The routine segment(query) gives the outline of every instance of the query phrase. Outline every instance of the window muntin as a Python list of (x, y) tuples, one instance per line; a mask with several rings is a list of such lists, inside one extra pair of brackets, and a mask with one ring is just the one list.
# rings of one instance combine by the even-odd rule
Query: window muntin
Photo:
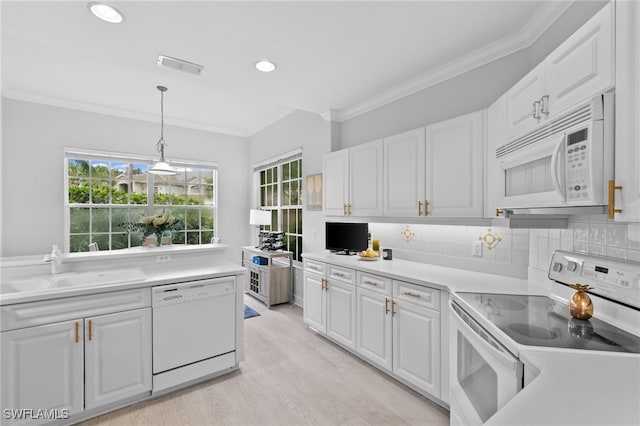
[(173, 216), (180, 218), (183, 224), (182, 229), (173, 231), (173, 242), (177, 244), (196, 244), (209, 243), (215, 234), (217, 172), (215, 166), (171, 163), (179, 172), (174, 176), (157, 176), (146, 172), (153, 160), (127, 159), (125, 155), (117, 155), (117, 160), (99, 152), (93, 158), (91, 154), (65, 152), (66, 215), (67, 251), (72, 252), (87, 251), (89, 243), (97, 242), (100, 250), (112, 250), (140, 246), (143, 241), (142, 234), (135, 232), (127, 233), (126, 223), (139, 221), (143, 216), (158, 214), (169, 209)]

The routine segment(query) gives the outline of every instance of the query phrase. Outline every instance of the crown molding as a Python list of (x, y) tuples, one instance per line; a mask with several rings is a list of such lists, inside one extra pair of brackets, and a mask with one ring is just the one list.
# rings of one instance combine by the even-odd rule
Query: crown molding
[(333, 121), (343, 122), (413, 94), (481, 66), (521, 50), (531, 47), (568, 8), (573, 4), (575, 0), (566, 1), (552, 1), (544, 3), (521, 30), (514, 34), (503, 38), (480, 49), (470, 54), (445, 64), (393, 88), (389, 89), (362, 101), (337, 111), (333, 110), (331, 117)]
[[(158, 115), (101, 105), (73, 100), (44, 96), (31, 93), (4, 88), (1, 93), (3, 97), (16, 100), (41, 104), (65, 108), (87, 112), (90, 112), (137, 120), (158, 123)], [(165, 124), (169, 125), (210, 132), (242, 137), (246, 137), (251, 136), (249, 132), (242, 130), (222, 127), (200, 122), (179, 119), (175, 119), (165, 116)]]
[(324, 120), (328, 122), (335, 121), (339, 121), (340, 117), (339, 111), (337, 110), (331, 109), (319, 115), (324, 119)]

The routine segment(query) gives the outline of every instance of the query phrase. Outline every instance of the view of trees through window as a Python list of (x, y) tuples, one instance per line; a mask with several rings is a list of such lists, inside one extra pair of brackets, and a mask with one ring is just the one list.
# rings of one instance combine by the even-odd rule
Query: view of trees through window
[(271, 211), (272, 217), (272, 222), (270, 226), (263, 226), (263, 230), (279, 230), (284, 232), (284, 242), (287, 250), (292, 251), (294, 260), (301, 261), (302, 243), (302, 159), (297, 159), (259, 171), (259, 181), (260, 205), (262, 209)]
[(74, 157), (68, 155), (66, 161), (68, 248), (70, 252), (88, 251), (89, 244), (96, 242), (100, 250), (112, 250), (138, 246), (142, 245), (143, 237), (140, 232), (128, 232), (127, 224), (140, 222), (144, 216), (161, 214), (167, 211), (180, 220), (180, 225), (172, 233), (172, 242), (179, 244), (194, 244), (209, 243), (214, 235), (216, 176), (216, 169), (204, 167), (177, 167), (178, 174), (174, 176), (153, 175), (146, 172), (150, 163), (139, 161), (116, 161), (104, 158)]

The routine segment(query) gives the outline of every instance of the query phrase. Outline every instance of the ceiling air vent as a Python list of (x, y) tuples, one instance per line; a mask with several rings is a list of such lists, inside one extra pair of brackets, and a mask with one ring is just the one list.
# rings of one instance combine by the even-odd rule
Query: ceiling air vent
[(158, 57), (157, 64), (160, 66), (167, 67), (172, 69), (189, 73), (197, 75), (200, 75), (204, 67), (201, 65), (175, 58), (159, 54)]

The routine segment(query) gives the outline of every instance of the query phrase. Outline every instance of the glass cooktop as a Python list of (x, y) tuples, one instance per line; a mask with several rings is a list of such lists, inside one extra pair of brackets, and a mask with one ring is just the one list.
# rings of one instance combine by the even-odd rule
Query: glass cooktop
[(475, 293), (457, 293), (458, 296), (517, 343), (525, 345), (577, 349), (636, 353), (640, 353), (640, 337), (634, 335), (596, 318), (585, 320), (576, 319), (571, 316), (567, 305), (545, 296)]

